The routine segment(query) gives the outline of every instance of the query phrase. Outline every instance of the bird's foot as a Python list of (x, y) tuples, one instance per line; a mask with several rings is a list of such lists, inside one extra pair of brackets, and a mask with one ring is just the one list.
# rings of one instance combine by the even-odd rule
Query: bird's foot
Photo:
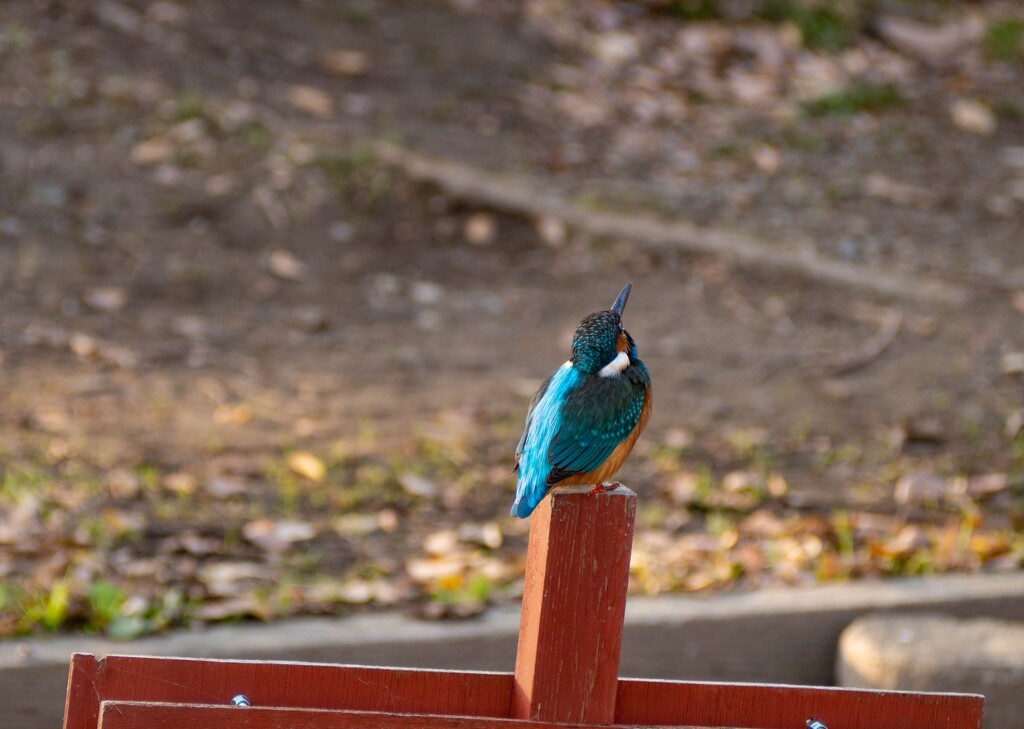
[(602, 483), (595, 485), (588, 495), (592, 495), (614, 491), (622, 485), (617, 482), (613, 482), (609, 484)]

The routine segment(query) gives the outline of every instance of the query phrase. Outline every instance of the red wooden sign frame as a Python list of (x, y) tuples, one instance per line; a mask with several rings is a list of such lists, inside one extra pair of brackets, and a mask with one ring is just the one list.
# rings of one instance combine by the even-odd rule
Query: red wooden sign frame
[[(626, 488), (589, 497), (583, 488), (556, 491), (532, 516), (516, 673), (461, 672), (284, 662), (258, 662), (77, 654), (71, 660), (64, 729), (144, 729), (179, 728), (255, 729), (273, 727), (393, 729), (545, 729), (551, 726), (596, 725), (802, 729), (814, 720), (831, 729), (981, 729), (982, 696), (892, 692), (813, 687), (622, 679), (617, 676), (636, 496)], [(251, 707), (230, 705), (236, 694), (245, 694)]]

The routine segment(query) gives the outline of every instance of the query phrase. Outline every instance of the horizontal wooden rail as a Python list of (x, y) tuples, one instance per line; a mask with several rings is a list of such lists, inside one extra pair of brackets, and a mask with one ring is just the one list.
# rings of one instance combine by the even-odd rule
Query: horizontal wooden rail
[[(580, 729), (588, 725), (556, 723), (525, 720), (414, 714), (395, 714), (338, 710), (221, 706), (143, 702), (117, 702), (105, 701), (100, 706), (100, 729), (236, 729), (299, 727), (303, 729)], [(676, 729), (697, 729), (678, 726)]]
[(725, 720), (733, 725), (761, 729), (801, 729), (809, 718), (819, 721), (831, 729), (981, 729), (983, 697), (978, 695), (879, 691), (825, 687), (619, 679), (615, 724), (649, 726), (687, 724), (706, 727), (717, 726)]
[(101, 700), (112, 700), (210, 704), (228, 704), (235, 694), (245, 694), (255, 706), (340, 709), (402, 713), (445, 714), (500, 718), (509, 717), (513, 675), (504, 673), (454, 672), (287, 662), (252, 662), (130, 656), (109, 656), (99, 659), (89, 654), (75, 654), (71, 660), (64, 729), (97, 729)]
[[(456, 716), (459, 729), (509, 728), (540, 729), (545, 722), (512, 719), (513, 674), (372, 668), (356, 666), (279, 662), (247, 662), (123, 656), (100, 658), (78, 653), (72, 659), (65, 729), (89, 729), (117, 727), (215, 726), (219, 729), (295, 726), (347, 728), (349, 713), (384, 712), (395, 729), (457, 726), (446, 722)], [(982, 697), (962, 694), (925, 694), (816, 687), (618, 679), (615, 724), (625, 726), (743, 727), (747, 729), (802, 729), (808, 719), (816, 719), (832, 729), (981, 729)], [(150, 717), (138, 724), (116, 723), (135, 719), (111, 715), (100, 724), (102, 705), (132, 705), (131, 716)], [(348, 712), (334, 724), (319, 715), (296, 724), (278, 720), (309, 710)], [(201, 724), (149, 721), (163, 710), (184, 718), (215, 709)], [(245, 708), (230, 706), (231, 698), (240, 693), (247, 695), (253, 706)], [(404, 723), (409, 715), (433, 715), (428, 724)], [(376, 729), (375, 719), (361, 726)], [(261, 713), (278, 708), (282, 713)]]

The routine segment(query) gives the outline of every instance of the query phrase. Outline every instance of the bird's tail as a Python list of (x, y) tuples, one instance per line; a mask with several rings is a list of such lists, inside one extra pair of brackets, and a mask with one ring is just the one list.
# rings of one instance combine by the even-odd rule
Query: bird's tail
[(510, 510), (510, 516), (521, 518), (528, 518), (536, 506), (523, 501), (523, 494), (517, 494), (517, 495)]

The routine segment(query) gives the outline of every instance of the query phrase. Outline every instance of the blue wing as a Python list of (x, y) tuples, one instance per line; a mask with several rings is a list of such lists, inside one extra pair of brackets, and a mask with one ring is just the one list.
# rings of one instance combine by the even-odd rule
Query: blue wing
[(563, 405), (569, 396), (579, 385), (583, 378), (582, 374), (567, 362), (555, 372), (542, 386), (535, 397), (528, 415), (524, 432), (517, 447), (517, 460), (518, 480), (515, 498), (510, 514), (523, 518), (529, 515), (546, 494), (549, 487), (548, 480), (552, 467), (547, 455), (550, 445), (562, 426)]
[(593, 471), (602, 465), (620, 443), (628, 437), (639, 421), (644, 404), (646, 384), (628, 376), (606, 378), (590, 376), (587, 381), (569, 394), (563, 406), (562, 424), (552, 441), (548, 451), (548, 459), (552, 466), (547, 478), (547, 484), (552, 485), (575, 474)]

